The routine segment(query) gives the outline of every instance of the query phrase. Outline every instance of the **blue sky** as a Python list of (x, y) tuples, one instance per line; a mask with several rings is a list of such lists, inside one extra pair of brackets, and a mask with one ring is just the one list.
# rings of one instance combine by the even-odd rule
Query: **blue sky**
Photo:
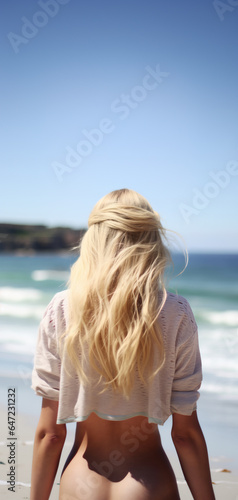
[(237, 209), (238, 189), (238, 93), (237, 89), (238, 73), (237, 47), (238, 2), (227, 0), (221, 2), (206, 0), (163, 1), (157, 0), (84, 1), (74, 0), (10, 0), (1, 5), (1, 34), (0, 55), (2, 63), (1, 92), (2, 101), (0, 221), (81, 227), (86, 227), (89, 213), (98, 199), (111, 190), (128, 187), (142, 193), (160, 214), (165, 226), (181, 234), (189, 250), (204, 251), (238, 251)]

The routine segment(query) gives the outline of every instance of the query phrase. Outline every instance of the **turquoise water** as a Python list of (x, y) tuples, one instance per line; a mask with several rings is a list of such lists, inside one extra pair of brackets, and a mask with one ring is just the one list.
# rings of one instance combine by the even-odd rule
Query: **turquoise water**
[[(229, 457), (224, 460), (223, 466), (227, 467), (231, 463), (232, 468), (238, 470), (238, 458), (237, 454), (238, 442), (238, 312), (238, 255), (203, 255), (190, 254), (188, 267), (182, 275), (170, 280), (169, 290), (185, 296), (189, 300), (199, 327), (199, 337), (203, 368), (203, 381), (198, 404), (200, 419), (205, 432), (210, 452), (214, 455)], [(8, 387), (16, 387), (18, 394), (18, 412), (32, 415), (36, 420), (40, 410), (41, 398), (37, 397), (30, 388), (34, 353), (39, 323), (47, 305), (55, 293), (64, 289), (69, 277), (70, 268), (76, 259), (75, 255), (50, 255), (19, 256), (13, 255), (0, 255), (0, 405), (6, 406)], [(174, 255), (174, 276), (182, 270), (184, 263), (183, 255)], [(171, 425), (169, 421), (162, 429), (162, 435), (169, 434)]]
[[(204, 376), (203, 391), (217, 396), (225, 400), (238, 401), (238, 278), (238, 255), (211, 255), (191, 254), (189, 258), (189, 265), (183, 274), (170, 281), (169, 289), (174, 292), (178, 292), (189, 300), (199, 327), (200, 348), (202, 353)], [(1, 357), (0, 376), (13, 376), (14, 374), (23, 378), (28, 376), (31, 370), (39, 322), (47, 305), (55, 293), (65, 288), (69, 275), (70, 268), (76, 258), (74, 254), (61, 255), (49, 255), (20, 256), (12, 255), (0, 255), (0, 341)], [(177, 255), (173, 257), (175, 263), (174, 276), (182, 270), (184, 262), (183, 256)]]

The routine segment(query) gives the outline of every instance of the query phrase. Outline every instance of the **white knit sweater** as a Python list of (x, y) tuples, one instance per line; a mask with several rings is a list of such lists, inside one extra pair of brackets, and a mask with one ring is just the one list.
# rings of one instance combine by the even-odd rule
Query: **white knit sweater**
[[(124, 420), (138, 415), (147, 416), (149, 422), (163, 424), (172, 413), (178, 413), (189, 416), (195, 410), (202, 378), (201, 363), (198, 341), (197, 326), (189, 304), (185, 298), (167, 292), (167, 299), (159, 317), (163, 335), (166, 359), (164, 365), (147, 388), (143, 385), (135, 372), (135, 384), (128, 402), (122, 394), (115, 394), (111, 388), (100, 394), (102, 387), (98, 383), (99, 375), (88, 365), (86, 369), (91, 381), (90, 386), (84, 387), (79, 381), (75, 372), (71, 376), (66, 372), (59, 353), (59, 340), (67, 325), (67, 298), (68, 294), (67, 290), (56, 294), (48, 306), (40, 325), (33, 372), (32, 377), (32, 387), (38, 395), (50, 399), (59, 401), (57, 423), (75, 422), (85, 420), (93, 411), (102, 418), (110, 420)], [(154, 364), (158, 363), (158, 354), (155, 348), (154, 357)]]

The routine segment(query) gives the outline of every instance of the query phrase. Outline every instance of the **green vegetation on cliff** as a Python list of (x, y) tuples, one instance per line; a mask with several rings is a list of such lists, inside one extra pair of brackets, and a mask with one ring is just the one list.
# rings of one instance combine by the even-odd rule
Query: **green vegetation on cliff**
[(43, 225), (34, 225), (16, 224), (0, 223), (0, 252), (31, 251), (39, 252), (44, 251), (52, 251), (56, 252), (58, 251), (69, 250), (78, 245), (86, 230), (87, 229), (74, 229), (66, 227), (56, 227), (50, 228)]

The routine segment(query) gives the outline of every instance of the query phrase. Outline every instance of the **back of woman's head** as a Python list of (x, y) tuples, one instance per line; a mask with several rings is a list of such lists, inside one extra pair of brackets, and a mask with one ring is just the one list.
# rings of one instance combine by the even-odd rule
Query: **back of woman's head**
[[(162, 365), (164, 358), (163, 340), (157, 319), (166, 298), (166, 294), (163, 279), (164, 271), (171, 257), (164, 243), (165, 233), (158, 215), (143, 196), (129, 189), (121, 189), (110, 193), (97, 202), (89, 217), (89, 228), (81, 242), (79, 258), (72, 268), (70, 282), (70, 321), (66, 341), (67, 351), (77, 370), (82, 383), (89, 382), (84, 369), (84, 362), (86, 358), (86, 347), (91, 365), (97, 370), (105, 388), (109, 385), (128, 397), (133, 386), (136, 367), (143, 384), (156, 374)], [(159, 349), (161, 362), (154, 372), (152, 369), (152, 357), (155, 348)]]

